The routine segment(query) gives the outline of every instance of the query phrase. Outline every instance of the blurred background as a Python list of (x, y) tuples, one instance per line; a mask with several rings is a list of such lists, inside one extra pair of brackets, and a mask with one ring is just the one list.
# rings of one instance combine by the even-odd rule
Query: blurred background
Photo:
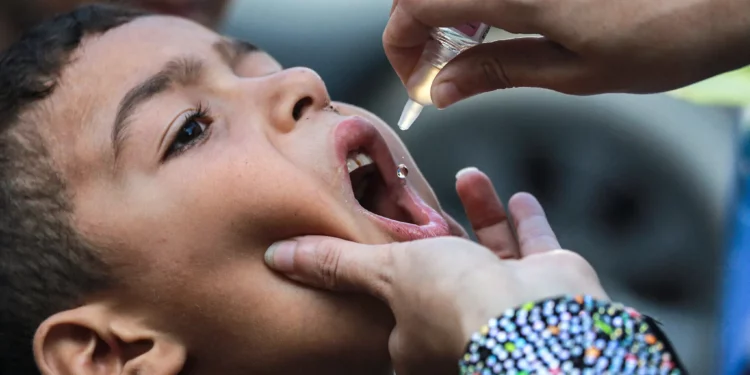
[[(715, 374), (719, 316), (723, 261), (735, 175), (738, 113), (732, 109), (691, 104), (667, 95), (610, 95), (575, 98), (543, 90), (514, 89), (476, 97), (442, 112), (429, 108), (408, 132), (399, 132), (450, 214), (467, 224), (454, 189), (454, 174), (461, 168), (475, 165), (490, 175), (504, 201), (517, 191), (529, 191), (541, 199), (563, 246), (581, 253), (594, 265), (611, 297), (637, 308), (665, 323), (664, 327), (692, 374)], [(394, 125), (408, 96), (382, 53), (381, 36), (391, 7), (391, 0), (231, 0), (221, 30), (230, 35), (248, 40), (268, 51), (285, 66), (311, 66), (325, 79), (333, 99), (360, 105)], [(4, 0), (0, 6), (0, 45), (13, 38), (14, 29), (35, 22), (43, 12), (61, 11), (85, 0)], [(200, 20), (210, 25), (212, 16), (219, 17), (221, 0), (135, 0), (162, 10), (180, 12), (186, 3), (202, 4), (209, 17)], [(513, 37), (494, 29), (488, 40)]]

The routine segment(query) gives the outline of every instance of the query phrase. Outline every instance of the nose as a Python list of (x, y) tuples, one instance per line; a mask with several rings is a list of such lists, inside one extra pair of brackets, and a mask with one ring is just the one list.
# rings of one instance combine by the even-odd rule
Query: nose
[(275, 91), (274, 95), (270, 95), (272, 112), (271, 113), (273, 126), (280, 132), (289, 132), (312, 111), (321, 110), (330, 104), (330, 98), (323, 80), (315, 71), (305, 68), (290, 68), (276, 74), (272, 77), (271, 90)]

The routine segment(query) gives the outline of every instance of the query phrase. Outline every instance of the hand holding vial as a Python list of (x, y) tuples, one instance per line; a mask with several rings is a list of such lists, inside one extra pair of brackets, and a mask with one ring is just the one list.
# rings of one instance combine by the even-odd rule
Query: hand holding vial
[(459, 27), (453, 28), (441, 27), (433, 29), (430, 34), (432, 39), (426, 45), (419, 60), (418, 64), (410, 75), (406, 85), (410, 97), (399, 120), (398, 124), (401, 130), (408, 130), (420, 114), (424, 106), (433, 105), (430, 92), (433, 81), (443, 67), (461, 52), (481, 43), (489, 31), (489, 26), (479, 23), (468, 23)]
[[(581, 95), (612, 92), (648, 93), (670, 90), (750, 64), (750, 42), (747, 37), (750, 26), (750, 2), (742, 0), (639, 0), (614, 2), (603, 0), (394, 0), (391, 16), (383, 36), (386, 55), (409, 92), (411, 101), (423, 105), (433, 103), (440, 109), (474, 95), (498, 89), (517, 87), (541, 87), (565, 93)], [(517, 34), (538, 35), (475, 45), (445, 64), (424, 64), (419, 60), (428, 54), (440, 32), (447, 30), (460, 30), (461, 25), (481, 23)], [(407, 123), (420, 108), (410, 103), (404, 113), (403, 123)]]

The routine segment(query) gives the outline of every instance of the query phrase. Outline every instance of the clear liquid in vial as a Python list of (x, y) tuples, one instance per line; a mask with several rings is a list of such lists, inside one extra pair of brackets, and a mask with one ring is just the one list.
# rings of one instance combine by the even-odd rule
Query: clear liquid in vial
[(444, 66), (461, 52), (483, 42), (490, 28), (489, 26), (478, 23), (468, 24), (458, 28), (438, 28), (433, 30), (431, 34), (433, 40), (428, 43), (420, 59), (418, 66), (409, 78), (406, 84), (409, 99), (397, 124), (401, 130), (408, 130), (419, 116), (424, 106), (429, 106), (433, 104), (431, 96), (431, 88), (434, 80)]

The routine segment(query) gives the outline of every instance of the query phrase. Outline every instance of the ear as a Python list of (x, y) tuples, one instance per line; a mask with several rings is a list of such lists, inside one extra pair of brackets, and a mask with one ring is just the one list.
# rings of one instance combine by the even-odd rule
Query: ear
[(102, 375), (125, 374), (154, 375), (176, 375), (182, 370), (186, 359), (186, 349), (182, 344), (164, 334), (149, 329), (141, 319), (114, 311), (111, 307), (101, 304), (92, 304), (58, 313), (44, 321), (37, 330), (33, 343), (35, 359), (41, 373), (45, 375)]

